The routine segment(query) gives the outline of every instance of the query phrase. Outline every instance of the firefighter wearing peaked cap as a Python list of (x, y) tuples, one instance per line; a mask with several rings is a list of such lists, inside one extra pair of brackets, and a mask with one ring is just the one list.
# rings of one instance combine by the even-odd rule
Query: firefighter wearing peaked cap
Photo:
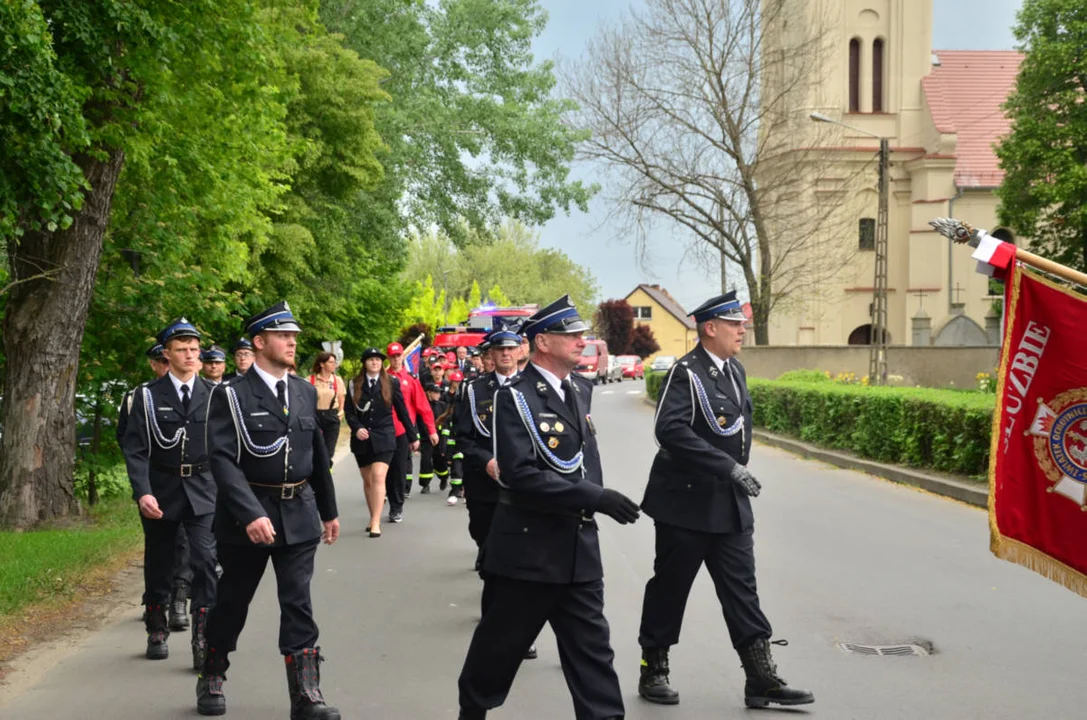
[(814, 702), (810, 692), (791, 688), (778, 676), (770, 654), (771, 625), (761, 610), (756, 590), (751, 499), (758, 496), (761, 486), (746, 467), (750, 453), (752, 407), (743, 366), (737, 361), (745, 333), (745, 317), (733, 291), (708, 301), (693, 312), (700, 343), (673, 366), (662, 384), (653, 428), (659, 449), (651, 469), (641, 509), (655, 521), (656, 547), (653, 576), (646, 584), (639, 639), (643, 651), (638, 694), (646, 700), (660, 704), (678, 704), (680, 695), (669, 685), (668, 649), (678, 642), (684, 610), (695, 577), (705, 563), (720, 598), (732, 644), (740, 656), (746, 676), (745, 702), (748, 707), (766, 707), (769, 703), (796, 705)]
[(230, 652), (234, 652), (254, 594), (270, 559), (276, 575), (280, 614), (278, 645), (285, 662), (292, 720), (339, 720), (339, 711), (325, 703), (320, 686), (320, 651), (310, 592), (318, 543), (334, 544), (340, 531), (328, 455), (317, 419), (317, 391), (307, 381), (287, 372), (295, 361), (296, 336), (302, 328), (286, 303), (279, 303), (248, 319), (245, 325), (255, 352), (255, 363), (242, 377), (216, 387), (212, 393), (207, 424), (209, 459), (219, 492), (215, 526), (219, 558), (223, 568), (218, 601), (207, 622), (207, 655), (196, 688), (198, 713), (219, 716), (227, 711), (223, 689)]
[(231, 346), (230, 351), (234, 361), (235, 370), (223, 375), (223, 381), (226, 382), (234, 380), (244, 375), (247, 370), (252, 366), (254, 359), (254, 355), (252, 342), (247, 338), (243, 336), (237, 339)]
[(544, 624), (549, 623), (557, 636), (563, 669), (577, 718), (600, 720), (625, 717), (623, 699), (614, 669), (609, 627), (603, 616), (603, 578), (596, 514), (603, 513), (624, 524), (638, 519), (638, 505), (622, 494), (604, 487), (599, 453), (591, 415), (592, 383), (572, 374), (586, 343), (582, 334), (588, 328), (566, 296), (535, 313), (523, 327), (533, 347), (532, 363), (508, 385), (496, 390), (490, 419), (499, 496), (483, 558), (484, 581), (489, 595), (483, 616), (476, 629), (458, 682), (461, 720), (479, 720), (504, 702), (522, 659)]
[[(193, 618), (192, 650), (194, 666), (198, 665), (203, 653), (203, 619), (216, 600), (216, 580), (212, 523), (216, 494), (206, 452), (204, 426), (211, 385), (195, 374), (200, 353), (200, 332), (184, 317), (172, 322), (157, 336), (170, 370), (160, 378), (135, 390), (121, 444), (145, 536), (145, 557), (144, 568), (147, 640), (146, 656), (150, 659), (167, 659), (169, 630), (167, 611), (174, 579), (176, 541), (182, 527), (188, 542), (192, 576)], [(180, 599), (183, 618), (186, 587)], [(186, 627), (174, 617), (174, 629)]]

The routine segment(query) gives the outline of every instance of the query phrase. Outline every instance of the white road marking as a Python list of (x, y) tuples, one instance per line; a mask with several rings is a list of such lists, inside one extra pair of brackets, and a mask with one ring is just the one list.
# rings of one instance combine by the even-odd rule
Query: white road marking
[(612, 390), (604, 390), (599, 394), (605, 395), (609, 394), (613, 394), (615, 392)]
[(631, 395), (638, 395), (642, 394), (642, 390), (631, 390), (626, 392), (626, 394)]

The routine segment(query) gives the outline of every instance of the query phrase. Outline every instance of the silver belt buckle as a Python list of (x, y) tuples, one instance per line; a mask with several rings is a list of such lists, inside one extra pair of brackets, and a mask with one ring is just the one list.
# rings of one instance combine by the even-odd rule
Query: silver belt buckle
[(184, 478), (192, 476), (192, 464), (182, 464), (180, 467), (180, 476)]
[(295, 486), (291, 485), (282, 485), (281, 491), (280, 500), (289, 500), (294, 498), (295, 494)]

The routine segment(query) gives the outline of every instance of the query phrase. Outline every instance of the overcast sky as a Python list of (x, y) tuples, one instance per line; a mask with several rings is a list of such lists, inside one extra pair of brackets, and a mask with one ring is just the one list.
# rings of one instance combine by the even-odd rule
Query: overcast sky
[[(593, 202), (588, 213), (575, 213), (568, 217), (560, 214), (541, 229), (541, 245), (559, 248), (575, 261), (591, 269), (600, 284), (600, 299), (623, 297), (639, 283), (660, 283), (689, 310), (719, 291), (719, 264), (705, 267), (681, 260), (686, 239), (673, 238), (671, 229), (661, 222), (651, 240), (652, 273), (640, 268), (634, 254), (634, 245), (614, 240), (615, 229), (606, 226), (607, 200), (598, 196)], [(1022, 0), (931, 0), (934, 4), (933, 49), (1014, 49), (1014, 40), (1011, 29)], [(603, 26), (616, 21), (632, 8), (640, 7), (643, 0), (539, 0), (550, 16), (548, 27), (534, 45), (539, 58), (576, 58), (581, 55), (587, 42)], [(579, 178), (607, 185), (598, 168), (580, 165), (574, 171)]]

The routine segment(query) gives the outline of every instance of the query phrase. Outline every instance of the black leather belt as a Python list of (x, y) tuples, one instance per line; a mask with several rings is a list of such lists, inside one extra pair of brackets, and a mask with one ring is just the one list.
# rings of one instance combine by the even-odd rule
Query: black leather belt
[(593, 513), (585, 514), (552, 504), (538, 501), (523, 497), (504, 489), (499, 489), (498, 503), (519, 508), (578, 520), (585, 523), (593, 523)]
[(209, 470), (209, 465), (206, 461), (202, 463), (174, 465), (159, 463), (151, 463), (151, 467), (160, 472), (173, 475), (178, 475), (181, 477), (188, 477), (205, 472)]
[(294, 498), (298, 492), (300, 492), (309, 481), (308, 478), (296, 483), (276, 484), (266, 484), (249, 482), (250, 487), (265, 490), (271, 490), (278, 491), (279, 499), (285, 500), (289, 500)]

